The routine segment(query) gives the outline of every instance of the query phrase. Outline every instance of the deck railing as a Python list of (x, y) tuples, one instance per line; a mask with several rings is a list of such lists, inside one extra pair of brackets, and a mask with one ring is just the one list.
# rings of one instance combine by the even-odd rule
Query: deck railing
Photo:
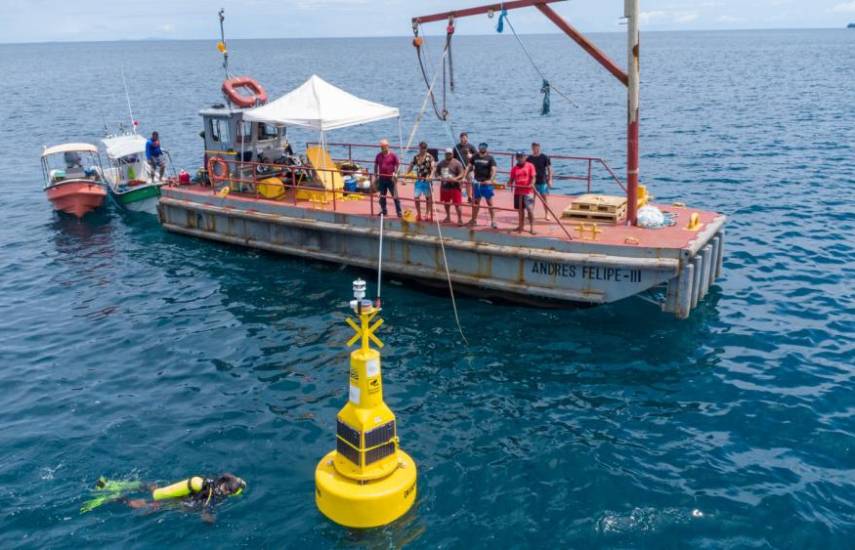
[[(343, 202), (368, 198), (371, 216), (378, 214), (379, 199), (383, 196), (376, 188), (376, 182), (372, 181), (368, 190), (347, 191), (343, 189), (328, 189), (316, 184), (322, 174), (343, 174), (339, 168), (321, 168), (305, 165), (291, 165), (218, 158), (209, 158), (207, 170), (213, 193), (219, 193), (227, 186), (230, 192), (259, 199), (287, 201), (293, 204), (309, 203), (309, 207), (338, 212)], [(450, 206), (449, 217), (456, 212), (456, 205), (461, 208), (461, 220), (471, 220), (475, 203), (464, 201), (457, 205), (436, 199), (441, 182), (441, 178), (434, 178), (431, 182), (432, 206), (428, 208), (427, 201), (410, 197), (403, 197), (397, 192), (387, 195), (387, 212), (394, 207), (394, 200), (415, 207), (418, 200), (424, 203), (425, 220), (434, 222), (437, 207)], [(568, 240), (573, 240), (570, 232), (549, 206), (547, 198), (534, 191), (535, 199), (543, 208), (543, 213), (560, 227)], [(258, 190), (261, 184), (281, 186), (281, 193), (271, 196), (265, 196)], [(475, 223), (483, 225), (482, 217), (489, 217), (489, 206), (481, 205)], [(493, 211), (519, 213), (516, 209), (493, 205)], [(512, 193), (510, 189), (497, 184), (496, 193)], [(398, 181), (412, 183), (410, 178), (398, 175)], [(277, 177), (278, 183), (264, 181)], [(468, 183), (462, 182), (461, 189), (466, 189)]]
[[(553, 177), (554, 181), (582, 181), (586, 183), (586, 192), (591, 194), (593, 177), (595, 167), (601, 168), (607, 173), (607, 178), (618, 186), (624, 193), (626, 189), (623, 183), (603, 158), (599, 157), (562, 155), (549, 155), (554, 171), (556, 164), (568, 164), (579, 165), (580, 172), (584, 171), (584, 175), (572, 174), (562, 174), (554, 172)], [(369, 170), (373, 169), (374, 158), (361, 158), (360, 153), (371, 152), (377, 153), (378, 146), (369, 144), (334, 142), (326, 142), (325, 145), (332, 151), (346, 152), (346, 157), (333, 155), (333, 160), (353, 162), (365, 165)], [(490, 151), (491, 156), (508, 159), (508, 169), (498, 169), (497, 174), (508, 175), (514, 163), (514, 153), (505, 151)], [(414, 153), (419, 150), (417, 146), (403, 147), (404, 154)], [(402, 169), (409, 165), (409, 158), (401, 158)], [(399, 148), (390, 145), (390, 149), (394, 152), (399, 152)], [(309, 143), (308, 145), (321, 145), (317, 143)]]

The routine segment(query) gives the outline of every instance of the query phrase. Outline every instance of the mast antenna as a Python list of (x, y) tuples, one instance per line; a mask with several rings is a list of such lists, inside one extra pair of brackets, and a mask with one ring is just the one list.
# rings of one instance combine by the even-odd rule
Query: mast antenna
[(137, 122), (134, 116), (132, 109), (128, 88), (124, 71), (123, 66), (121, 68), (121, 73), (128, 109), (129, 114), (132, 133), (136, 135), (136, 130)]
[(225, 17), (223, 8), (222, 7), (218, 13), (219, 17), (220, 28), (221, 34), (221, 40), (218, 45), (218, 49), (223, 55), (223, 67), (225, 74), (226, 79), (230, 78), (229, 77), (228, 68), (228, 52), (224, 35), (224, 21)]

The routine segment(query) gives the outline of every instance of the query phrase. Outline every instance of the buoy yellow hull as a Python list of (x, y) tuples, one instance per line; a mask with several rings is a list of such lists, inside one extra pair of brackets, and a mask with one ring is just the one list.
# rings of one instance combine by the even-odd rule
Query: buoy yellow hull
[(378, 480), (360, 483), (339, 474), (334, 467), (335, 450), (328, 453), (319, 463), (315, 471), (316, 489), (316, 504), (322, 513), (337, 524), (353, 528), (368, 528), (381, 526), (392, 522), (405, 514), (415, 502), (417, 489), (416, 485), (417, 473), (416, 465), (411, 457), (399, 449), (397, 453), (400, 465), (391, 475)]

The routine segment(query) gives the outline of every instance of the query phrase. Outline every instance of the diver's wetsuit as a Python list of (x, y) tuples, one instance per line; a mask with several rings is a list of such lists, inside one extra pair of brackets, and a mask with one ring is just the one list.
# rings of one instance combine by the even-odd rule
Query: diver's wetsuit
[[(202, 490), (193, 493), (180, 499), (183, 506), (193, 509), (201, 509), (209, 511), (226, 498), (233, 495), (239, 488), (242, 489), (239, 485), (233, 485), (231, 480), (224, 480), (224, 476), (216, 480), (208, 478), (204, 480)], [(233, 482), (238, 484), (238, 481)]]

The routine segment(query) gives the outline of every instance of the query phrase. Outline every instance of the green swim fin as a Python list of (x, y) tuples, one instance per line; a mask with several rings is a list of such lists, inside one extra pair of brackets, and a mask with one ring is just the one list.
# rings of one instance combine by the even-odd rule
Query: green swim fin
[(91, 494), (95, 497), (83, 503), (80, 509), (81, 514), (89, 512), (99, 507), (104, 504), (118, 500), (127, 493), (138, 491), (142, 488), (143, 484), (139, 481), (110, 480), (101, 476), (98, 481), (95, 488)]

